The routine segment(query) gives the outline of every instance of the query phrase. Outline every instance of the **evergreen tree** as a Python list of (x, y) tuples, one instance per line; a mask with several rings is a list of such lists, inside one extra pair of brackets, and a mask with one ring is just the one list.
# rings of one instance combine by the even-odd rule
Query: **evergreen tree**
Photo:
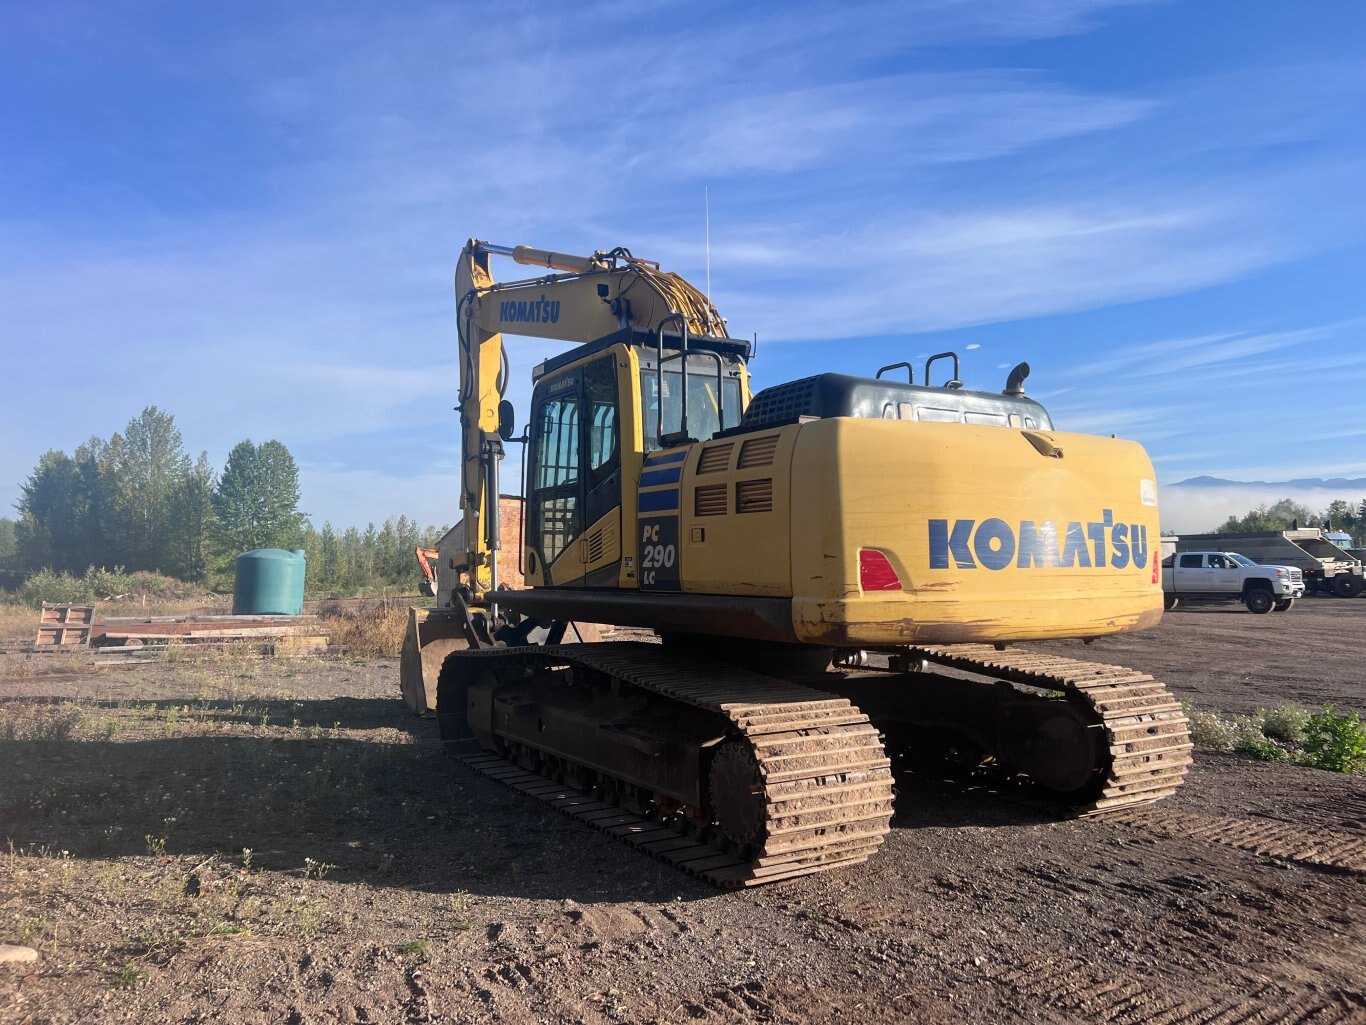
[(16, 531), (16, 524), (14, 520), (9, 518), (0, 518), (0, 571), (14, 568), (17, 550)]
[(45, 568), (75, 572), (83, 570), (82, 526), (88, 515), (88, 503), (77, 464), (65, 452), (50, 450), (41, 457), (35, 470), (22, 485), (18, 508), (20, 515), (16, 528), (19, 568), (34, 570)]
[(338, 538), (330, 522), (325, 522), (319, 535), (320, 551), (318, 562), (317, 586), (322, 590), (335, 590), (341, 585), (341, 553)]
[(242, 552), (263, 547), (292, 548), (301, 540), (305, 518), (297, 509), (299, 498), (298, 471), (292, 456), (282, 443), (272, 440), (256, 446), (248, 438), (235, 446), (230, 453), (213, 497), (214, 536), (224, 556), (233, 558)]
[(215, 474), (206, 452), (202, 452), (195, 464), (188, 470), (172, 498), (171, 506), (172, 522), (170, 530), (170, 568), (175, 576), (196, 582), (204, 580), (207, 573), (211, 556), (211, 532), (213, 524), (213, 498), (215, 486)]
[(161, 570), (172, 566), (169, 551), (174, 519), (173, 499), (191, 470), (190, 457), (184, 452), (182, 437), (171, 415), (150, 405), (128, 423), (122, 439), (122, 449), (116, 465), (117, 485), (115, 489), (119, 523), (126, 532), (122, 561), (128, 568)]

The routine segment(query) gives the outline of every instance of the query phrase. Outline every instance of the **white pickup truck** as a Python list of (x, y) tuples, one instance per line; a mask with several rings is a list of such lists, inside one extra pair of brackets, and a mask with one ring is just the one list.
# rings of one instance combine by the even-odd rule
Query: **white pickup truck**
[(1164, 561), (1162, 573), (1165, 607), (1171, 610), (1183, 599), (1213, 600), (1233, 599), (1242, 601), (1249, 611), (1260, 614), (1291, 609), (1295, 599), (1304, 595), (1305, 586), (1301, 570), (1295, 567), (1258, 564), (1240, 554), (1225, 552), (1186, 552), (1174, 553)]

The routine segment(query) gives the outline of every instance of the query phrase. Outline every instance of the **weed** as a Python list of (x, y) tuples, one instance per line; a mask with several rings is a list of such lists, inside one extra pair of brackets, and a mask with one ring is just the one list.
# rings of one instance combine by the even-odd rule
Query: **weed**
[(50, 926), (47, 920), (41, 917), (30, 917), (25, 919), (20, 923), (19, 934), (20, 942), (24, 945), (31, 945), (50, 931)]
[(429, 948), (429, 944), (427, 940), (419, 939), (407, 942), (402, 946), (401, 951), (404, 955), (414, 958), (427, 959)]
[(1314, 767), (1342, 773), (1353, 774), (1366, 770), (1366, 728), (1357, 712), (1339, 714), (1333, 705), (1328, 705), (1321, 714), (1311, 716), (1306, 727), (1305, 752), (1304, 763)]
[(108, 987), (115, 990), (131, 988), (137, 985), (146, 977), (145, 973), (135, 968), (129, 958), (120, 969), (112, 974), (107, 983)]
[(326, 620), (330, 642), (343, 647), (348, 655), (354, 658), (398, 657), (409, 620), (405, 609), (394, 608), (362, 611), (358, 613), (344, 612), (329, 615), (325, 612), (319, 615)]
[(303, 873), (304, 878), (324, 879), (331, 870), (335, 869), (337, 865), (330, 863), (318, 861), (310, 857), (306, 857)]
[(1218, 751), (1232, 751), (1239, 739), (1236, 725), (1215, 712), (1196, 709), (1188, 705), (1184, 705), (1192, 741), (1198, 746)]
[(253, 855), (253, 849), (244, 846), (241, 851), (241, 857), (244, 871), (249, 872), (251, 868)]
[(149, 931), (140, 932), (137, 939), (147, 955), (167, 955), (173, 953), (186, 943), (185, 937), (178, 931)]
[(83, 713), (79, 708), (71, 705), (63, 705), (56, 708), (51, 707), (18, 705), (12, 709), (6, 709), (5, 721), (0, 726), (0, 739), (7, 741), (35, 741), (60, 742), (69, 740), (81, 721)]
[(1306, 739), (1306, 732), (1312, 715), (1308, 710), (1294, 704), (1285, 704), (1271, 710), (1262, 710), (1254, 715), (1254, 721), (1258, 721), (1265, 736), (1271, 739), (1290, 744), (1302, 745)]
[(1245, 755), (1259, 760), (1275, 762), (1287, 761), (1290, 757), (1289, 752), (1274, 741), (1263, 734), (1252, 721), (1237, 725), (1237, 739), (1233, 749), (1236, 753)]
[(304, 898), (299, 898), (294, 902), (284, 905), (283, 911), (292, 919), (302, 936), (311, 937), (318, 932), (320, 925), (318, 914), (318, 905)]
[(144, 837), (149, 855), (160, 856), (164, 855), (166, 847), (166, 838), (156, 836), (152, 834), (148, 834)]

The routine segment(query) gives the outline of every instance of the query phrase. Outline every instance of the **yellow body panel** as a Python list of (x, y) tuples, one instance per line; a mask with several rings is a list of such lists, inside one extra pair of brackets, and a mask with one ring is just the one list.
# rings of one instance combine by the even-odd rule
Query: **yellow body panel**
[[(990, 426), (837, 418), (800, 426), (792, 463), (793, 620), (796, 637), (808, 642), (859, 645), (1015, 640), (1102, 635), (1154, 626), (1162, 613), (1162, 591), (1153, 567), (1160, 536), (1153, 468), (1137, 443), (1062, 432), (1030, 432)], [(860, 583), (859, 550), (867, 548), (884, 552), (903, 589), (865, 592)]]
[(687, 460), (682, 480), (681, 523), (681, 582), (684, 592), (777, 596), (792, 595), (791, 520), (786, 498), (797, 427), (746, 434), (701, 445)]

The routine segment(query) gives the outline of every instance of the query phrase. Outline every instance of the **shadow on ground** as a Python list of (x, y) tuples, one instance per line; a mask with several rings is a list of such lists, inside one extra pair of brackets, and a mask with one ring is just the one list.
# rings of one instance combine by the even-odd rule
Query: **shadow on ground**
[[(433, 721), (415, 719), (391, 699), (334, 698), (314, 701), (260, 700), (171, 703), (88, 702), (80, 704), (81, 725), (66, 736), (0, 742), (0, 829), (16, 846), (92, 859), (164, 854), (241, 862), (243, 849), (250, 849), (253, 869), (303, 872), (309, 864), (329, 866), (329, 879), (433, 892), (597, 901), (696, 899), (716, 893), (710, 887), (450, 761), (441, 750)], [(1048, 815), (985, 797), (952, 793), (944, 785), (907, 780), (900, 788), (897, 826), (1010, 827), (1047, 820)]]

